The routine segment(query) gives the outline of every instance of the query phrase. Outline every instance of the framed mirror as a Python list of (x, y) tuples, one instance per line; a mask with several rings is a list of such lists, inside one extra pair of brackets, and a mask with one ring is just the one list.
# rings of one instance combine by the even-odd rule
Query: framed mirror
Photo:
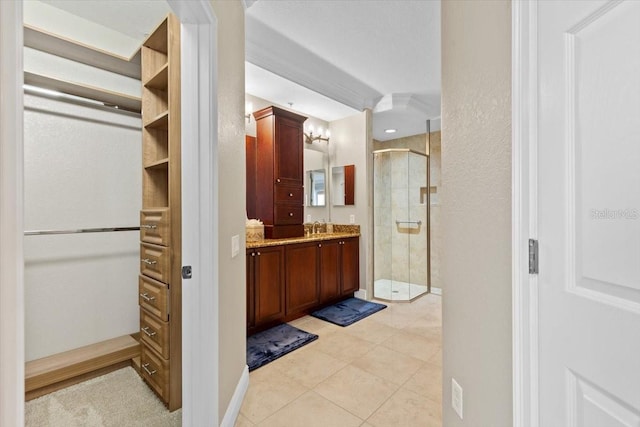
[(326, 178), (324, 169), (313, 170), (307, 171), (306, 176), (308, 188), (309, 202), (309, 206), (326, 206)]
[(331, 191), (332, 197), (332, 205), (337, 206), (354, 205), (355, 191), (354, 193), (355, 165), (347, 165), (334, 167), (333, 166), (331, 179), (332, 185)]

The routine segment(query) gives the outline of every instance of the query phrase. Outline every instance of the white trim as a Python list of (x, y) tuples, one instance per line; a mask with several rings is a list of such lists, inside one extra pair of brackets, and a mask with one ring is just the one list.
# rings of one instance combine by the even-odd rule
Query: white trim
[(367, 293), (366, 289), (360, 289), (354, 292), (354, 297), (357, 298), (364, 300), (367, 300)]
[(440, 288), (435, 287), (431, 287), (431, 292), (432, 294), (442, 296), (442, 289)]
[(21, 0), (15, 1), (0, 1), (0, 63), (4, 65), (0, 77), (0, 237), (0, 426), (24, 426), (24, 279), (23, 256), (23, 94), (23, 62), (22, 58), (23, 44), (23, 4)]
[(222, 427), (233, 427), (240, 411), (244, 397), (249, 386), (249, 375), (248, 366), (245, 365), (243, 372), (239, 381), (220, 425)]
[(537, 36), (537, 0), (524, 2), (512, 2), (512, 178), (512, 292), (513, 386), (513, 427), (535, 427), (539, 426), (538, 401), (538, 291), (537, 276), (528, 274), (528, 239), (537, 237)]
[(218, 251), (217, 212), (217, 184), (213, 179), (217, 164), (217, 121), (210, 118), (218, 116), (217, 107), (216, 69), (217, 47), (216, 36), (217, 22), (209, 0), (186, 1), (169, 0), (169, 4), (181, 21), (181, 48), (182, 210), (182, 257), (183, 265), (192, 265), (194, 278), (183, 281), (182, 339), (183, 403), (182, 424), (188, 426), (217, 424), (220, 412), (218, 402), (219, 368), (218, 287), (217, 267)]

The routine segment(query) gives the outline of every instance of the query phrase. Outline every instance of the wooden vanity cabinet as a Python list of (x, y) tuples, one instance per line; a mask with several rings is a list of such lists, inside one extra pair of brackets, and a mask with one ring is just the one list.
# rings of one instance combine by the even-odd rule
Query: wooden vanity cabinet
[(319, 243), (319, 255), (320, 287), (320, 302), (322, 303), (337, 299), (341, 294), (341, 270), (340, 261), (341, 241), (337, 240), (324, 241)]
[(321, 243), (317, 242), (309, 242), (307, 243), (292, 244), (286, 246), (286, 259), (285, 263), (286, 273), (286, 314), (290, 315), (304, 311), (309, 308), (318, 305), (320, 301), (319, 270), (319, 256), (318, 249)]
[(351, 237), (349, 238), (341, 239), (340, 242), (341, 249), (340, 254), (341, 289), (341, 295), (344, 296), (350, 295), (359, 290), (360, 285), (359, 280), (359, 241), (357, 237)]
[(283, 246), (273, 246), (251, 249), (247, 249), (246, 253), (247, 259), (246, 265), (247, 271), (247, 328), (249, 333), (263, 325), (277, 320), (284, 317), (286, 312), (285, 305), (285, 250)]
[(247, 178), (247, 213), (249, 217), (263, 220), (266, 238), (279, 238), (300, 237), (304, 235), (303, 218), (303, 188), (304, 180), (303, 157), (303, 123), (307, 118), (277, 107), (271, 106), (252, 113), (256, 120), (257, 135), (255, 140), (246, 138)]

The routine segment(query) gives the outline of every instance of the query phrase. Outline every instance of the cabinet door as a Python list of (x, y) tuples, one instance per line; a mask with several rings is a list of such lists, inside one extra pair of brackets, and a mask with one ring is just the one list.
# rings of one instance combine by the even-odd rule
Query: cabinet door
[(342, 249), (342, 295), (351, 294), (359, 289), (359, 243), (358, 238), (349, 238), (343, 240)]
[(318, 260), (318, 247), (316, 242), (290, 245), (286, 246), (286, 283), (287, 315), (302, 311), (318, 303), (319, 299)]
[(284, 249), (281, 245), (275, 247), (259, 248), (255, 249), (254, 264), (255, 296), (255, 323), (256, 325), (278, 319), (285, 315), (285, 293), (284, 278), (283, 274), (284, 270)]
[(246, 253), (246, 288), (247, 310), (247, 328), (251, 328), (255, 326), (255, 263), (254, 261), (256, 254), (255, 250), (249, 249)]
[(341, 293), (340, 284), (340, 270), (339, 255), (341, 246), (338, 240), (326, 241), (318, 243), (320, 251), (320, 259), (319, 263), (320, 269), (320, 302), (322, 303), (339, 297)]
[(274, 153), (275, 173), (276, 183), (297, 185), (302, 187), (303, 181), (303, 146), (302, 123), (285, 117), (276, 117), (276, 123)]

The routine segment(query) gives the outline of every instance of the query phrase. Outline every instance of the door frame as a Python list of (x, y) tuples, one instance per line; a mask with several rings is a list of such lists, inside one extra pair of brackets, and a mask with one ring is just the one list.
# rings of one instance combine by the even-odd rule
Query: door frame
[(529, 274), (528, 265), (529, 261), (528, 248), (529, 239), (537, 239), (538, 231), (537, 205), (538, 201), (537, 180), (537, 153), (538, 149), (537, 120), (538, 103), (537, 56), (537, 14), (538, 0), (512, 1), (512, 275), (512, 327), (513, 427), (539, 427), (539, 404), (538, 400), (539, 386), (538, 364), (539, 358), (538, 335), (538, 280), (536, 274)]
[[(194, 266), (194, 278), (187, 282), (183, 296), (183, 305), (188, 304), (189, 310), (183, 310), (183, 425), (207, 425), (218, 420), (218, 282), (217, 271), (218, 247), (216, 198), (218, 194), (214, 172), (217, 168), (217, 120), (209, 120), (217, 115), (216, 59), (217, 55), (216, 31), (217, 23), (210, 3), (206, 0), (189, 1), (167, 0), (183, 25), (182, 105), (189, 113), (182, 115), (183, 141), (197, 141), (197, 144), (183, 144), (183, 162), (190, 158), (189, 167), (183, 167), (183, 197), (187, 197), (188, 207), (183, 236), (190, 236), (183, 244), (183, 263)], [(24, 320), (23, 213), (23, 66), (22, 58), (23, 38), (23, 0), (0, 2), (0, 63), (6, 64), (0, 76), (0, 91), (3, 101), (0, 105), (0, 396), (0, 426), (24, 425)], [(194, 229), (200, 231), (194, 239)]]

